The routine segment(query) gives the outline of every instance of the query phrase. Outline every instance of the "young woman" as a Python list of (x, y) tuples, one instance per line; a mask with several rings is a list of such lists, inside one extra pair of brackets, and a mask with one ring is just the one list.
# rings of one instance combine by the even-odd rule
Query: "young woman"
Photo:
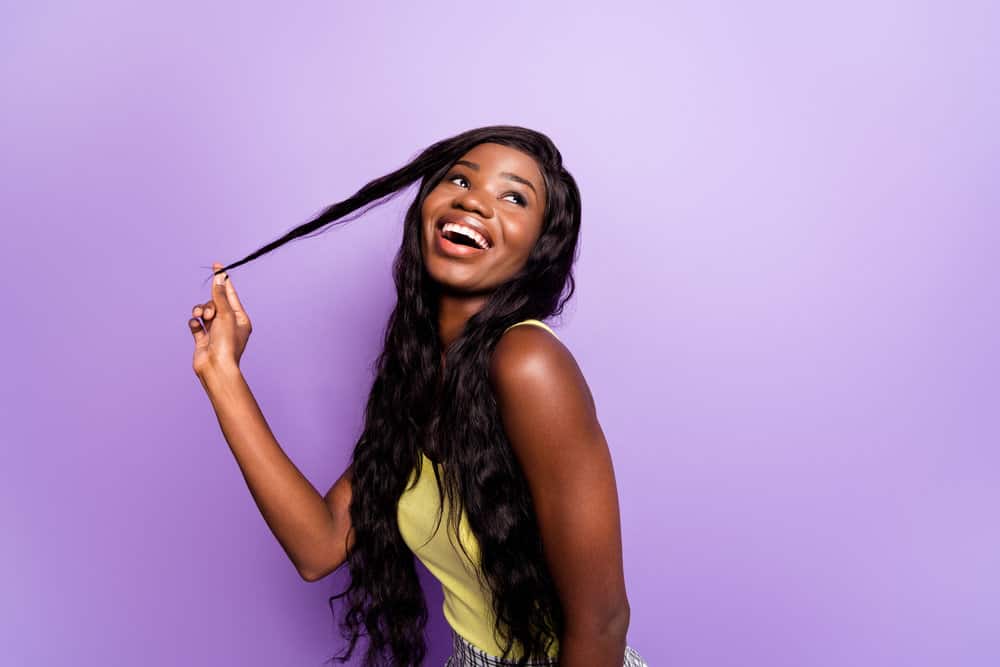
[[(611, 667), (646, 664), (625, 640), (630, 614), (623, 573), (618, 502), (612, 462), (588, 386), (570, 351), (542, 320), (560, 313), (575, 289), (572, 273), (580, 228), (580, 192), (552, 142), (543, 134), (517, 126), (492, 126), (468, 131), (430, 146), (402, 168), (365, 185), (356, 194), (236, 263), (213, 266), (212, 299), (193, 308), (194, 369), (210, 398), (224, 434), (264, 519), (305, 581), (317, 581), (347, 563), (351, 585), (329, 601), (346, 596), (346, 612), (339, 628), (350, 646), (330, 660), (347, 661), (363, 633), (370, 642), (364, 664), (421, 665), (426, 655), (424, 633), (428, 612), (413, 558), (417, 556), (443, 584), (445, 617), (452, 629), (454, 651), (447, 665), (561, 665), (565, 667)], [(323, 498), (288, 459), (271, 433), (238, 367), (252, 328), (227, 271), (375, 202), (381, 203), (418, 180), (420, 188), (404, 219), (403, 241), (393, 264), (398, 301), (389, 319), (365, 413), (365, 424), (346, 470)]]

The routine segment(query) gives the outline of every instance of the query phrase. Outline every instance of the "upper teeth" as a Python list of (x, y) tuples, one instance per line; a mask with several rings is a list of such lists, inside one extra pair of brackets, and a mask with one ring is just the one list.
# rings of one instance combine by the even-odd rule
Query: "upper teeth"
[(463, 234), (473, 239), (481, 248), (485, 249), (489, 248), (489, 243), (483, 236), (473, 229), (467, 226), (450, 222), (443, 225), (442, 229), (442, 233), (451, 231)]

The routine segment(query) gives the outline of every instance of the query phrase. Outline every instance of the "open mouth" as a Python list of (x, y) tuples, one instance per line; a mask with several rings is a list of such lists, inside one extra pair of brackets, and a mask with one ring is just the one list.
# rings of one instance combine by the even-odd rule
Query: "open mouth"
[(445, 239), (455, 244), (481, 249), (485, 250), (489, 248), (488, 242), (479, 242), (473, 237), (465, 233), (451, 229), (443, 229), (438, 233)]
[(477, 244), (475, 240), (467, 235), (453, 230), (444, 230), (438, 227), (436, 237), (436, 243), (439, 250), (448, 255), (455, 256), (464, 256), (481, 254), (487, 251), (489, 247), (484, 248)]
[(436, 234), (435, 243), (438, 249), (444, 254), (452, 256), (461, 256), (476, 255), (485, 252), (494, 246), (488, 230), (483, 224), (471, 217), (454, 214), (446, 214), (437, 220), (435, 227)]

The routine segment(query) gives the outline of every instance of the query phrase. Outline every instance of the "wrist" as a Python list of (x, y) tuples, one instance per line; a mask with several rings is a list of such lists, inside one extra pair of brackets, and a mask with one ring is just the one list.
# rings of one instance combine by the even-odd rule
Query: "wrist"
[(220, 362), (212, 364), (202, 371), (198, 376), (207, 391), (221, 384), (227, 384), (241, 377), (243, 372), (235, 362)]

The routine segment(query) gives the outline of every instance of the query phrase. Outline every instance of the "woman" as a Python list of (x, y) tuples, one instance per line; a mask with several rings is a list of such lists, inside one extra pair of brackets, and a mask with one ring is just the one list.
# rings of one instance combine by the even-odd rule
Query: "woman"
[[(345, 663), (362, 633), (370, 640), (364, 664), (421, 665), (427, 651), (423, 633), (429, 615), (415, 566), (416, 555), (441, 582), (455, 650), (447, 665), (555, 664), (592, 667), (646, 664), (626, 642), (629, 608), (624, 583), (617, 495), (610, 454), (586, 383), (571, 353), (541, 319), (559, 314), (575, 288), (572, 273), (580, 227), (580, 194), (555, 145), (543, 134), (516, 126), (493, 126), (468, 131), (430, 146), (405, 166), (364, 186), (354, 195), (235, 264), (215, 266), (211, 301), (194, 306), (189, 326), (195, 340), (194, 369), (210, 397), (221, 426), (262, 515), (303, 578), (315, 582), (347, 562), (352, 583), (341, 595), (348, 599), (340, 630), (350, 643), (345, 654), (331, 658)], [(398, 303), (390, 316), (365, 413), (365, 424), (346, 471), (322, 498), (276, 443), (238, 367), (252, 326), (226, 271), (375, 202), (381, 203), (418, 180), (419, 192), (405, 215), (403, 241), (393, 264)]]

